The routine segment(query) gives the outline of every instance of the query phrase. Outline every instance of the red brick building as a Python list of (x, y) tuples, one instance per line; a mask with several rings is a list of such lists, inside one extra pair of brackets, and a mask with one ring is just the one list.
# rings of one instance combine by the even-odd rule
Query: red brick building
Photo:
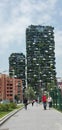
[(13, 78), (9, 77), (9, 76), (4, 74), (0, 74), (0, 101), (5, 100), (15, 101), (14, 100), (16, 95), (16, 98), (17, 96), (19, 101), (20, 99), (21, 103), (23, 99), (23, 95), (22, 84), (22, 80), (21, 79)]

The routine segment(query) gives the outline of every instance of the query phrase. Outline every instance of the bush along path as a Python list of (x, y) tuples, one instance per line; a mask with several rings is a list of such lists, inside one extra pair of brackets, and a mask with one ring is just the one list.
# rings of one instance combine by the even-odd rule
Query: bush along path
[(8, 104), (0, 104), (0, 126), (2, 124), (9, 118), (13, 115), (24, 107), (24, 105), (22, 104), (16, 105), (18, 104), (12, 103)]

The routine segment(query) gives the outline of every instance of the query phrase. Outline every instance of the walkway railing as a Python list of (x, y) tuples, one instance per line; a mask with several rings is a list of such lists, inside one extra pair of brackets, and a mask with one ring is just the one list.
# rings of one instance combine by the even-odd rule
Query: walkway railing
[(62, 111), (62, 92), (60, 88), (56, 87), (50, 91), (50, 94), (53, 100), (53, 107), (61, 111)]

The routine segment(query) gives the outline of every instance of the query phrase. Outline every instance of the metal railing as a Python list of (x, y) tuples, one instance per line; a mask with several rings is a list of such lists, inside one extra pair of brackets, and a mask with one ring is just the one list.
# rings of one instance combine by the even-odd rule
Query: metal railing
[(53, 107), (61, 111), (62, 111), (62, 90), (60, 88), (56, 87), (50, 91), (50, 94), (53, 100)]

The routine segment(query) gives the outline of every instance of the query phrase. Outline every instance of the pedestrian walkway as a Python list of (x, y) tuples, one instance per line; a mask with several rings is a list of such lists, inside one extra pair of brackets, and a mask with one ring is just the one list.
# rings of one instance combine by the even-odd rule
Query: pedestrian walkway
[(59, 112), (54, 109), (50, 109), (50, 111), (47, 107), (47, 110), (44, 110), (42, 105), (33, 104), (35, 105), (33, 107), (30, 103), (30, 105), (28, 105), (28, 109), (26, 111), (24, 108), (18, 112), (9, 119), (3, 124), (0, 126), (0, 130), (62, 130), (62, 113)]

